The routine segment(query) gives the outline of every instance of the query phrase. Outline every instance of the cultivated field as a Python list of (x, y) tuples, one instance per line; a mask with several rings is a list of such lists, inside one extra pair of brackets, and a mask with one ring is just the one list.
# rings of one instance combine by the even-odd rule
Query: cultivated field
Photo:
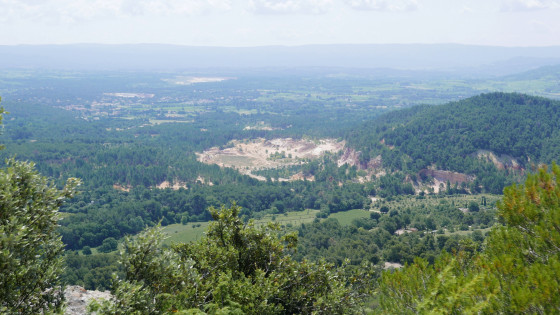
[[(181, 224), (174, 224), (164, 227), (163, 231), (169, 236), (163, 243), (170, 245), (169, 244), (181, 242), (189, 242), (198, 240), (202, 237), (208, 226), (209, 222), (195, 222), (193, 223), (189, 223), (185, 225)], [(319, 210), (304, 210), (306, 211), (294, 212), (288, 212), (285, 214), (281, 214), (273, 215), (269, 214), (255, 220), (254, 221), (257, 226), (269, 223), (270, 222), (274, 222), (286, 227), (297, 227), (303, 223), (311, 223), (315, 218)]]
[(328, 218), (334, 218), (338, 220), (341, 225), (345, 225), (347, 226), (352, 224), (352, 223), (355, 219), (366, 218), (370, 217), (370, 211), (362, 209), (356, 209), (352, 210), (344, 211), (341, 212), (333, 213), (328, 216)]

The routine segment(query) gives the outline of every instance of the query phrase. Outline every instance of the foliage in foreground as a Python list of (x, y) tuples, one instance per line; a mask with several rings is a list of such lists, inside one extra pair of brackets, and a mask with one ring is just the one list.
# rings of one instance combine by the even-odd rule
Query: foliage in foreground
[[(35, 171), (33, 163), (17, 161), (13, 159), (9, 159), (5, 168), (0, 169), (0, 313), (12, 313), (27, 314), (46, 313), (60, 310), (63, 300), (59, 277), (63, 269), (62, 256), (64, 246), (57, 231), (58, 209), (65, 200), (72, 197), (79, 182), (77, 179), (71, 178), (63, 189), (59, 190), (46, 178), (41, 176)], [(0, 123), (3, 111), (0, 107)]]
[(114, 299), (101, 305), (95, 304), (89, 307), (103, 314), (164, 313), (168, 312), (189, 313), (206, 312), (210, 313), (287, 314), (299, 313), (308, 314), (316, 312), (334, 314), (347, 313), (360, 304), (362, 298), (369, 294), (373, 268), (368, 266), (352, 272), (321, 261), (317, 263), (307, 261), (295, 262), (290, 255), (298, 242), (295, 234), (281, 235), (278, 225), (256, 226), (251, 222), (245, 225), (239, 216), (240, 207), (234, 205), (230, 208), (210, 209), (215, 221), (210, 224), (205, 237), (196, 243), (180, 244), (167, 248), (161, 247), (162, 233), (158, 228), (149, 229), (133, 239), (128, 239), (122, 254), (122, 262), (125, 268), (126, 278), (115, 282)]
[(429, 266), (425, 260), (416, 259), (414, 263), (398, 271), (385, 273), (381, 279), (379, 291), (382, 312), (409, 314), (425, 313), (446, 314), (480, 313), (484, 314), (505, 313), (529, 313), (548, 314), (560, 312), (560, 212), (560, 167), (554, 164), (549, 173), (546, 167), (539, 169), (538, 173), (529, 176), (524, 185), (514, 185), (505, 189), (503, 201), (498, 204), (498, 216), (503, 225), (494, 227), (487, 239), (486, 247), (481, 254), (475, 254), (471, 244), (465, 243), (456, 255), (442, 254), (433, 266)]

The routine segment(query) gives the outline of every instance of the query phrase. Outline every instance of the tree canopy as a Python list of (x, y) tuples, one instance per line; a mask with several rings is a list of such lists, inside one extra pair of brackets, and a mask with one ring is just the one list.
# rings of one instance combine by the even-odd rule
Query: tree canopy
[(455, 255), (445, 254), (440, 256), (432, 267), (423, 259), (416, 259), (414, 263), (398, 271), (384, 273), (380, 282), (380, 297), (382, 309), (390, 312), (397, 309), (406, 314), (422, 313), (428, 311), (439, 314), (479, 313), (485, 314), (504, 313), (535, 313), (544, 314), (559, 313), (560, 306), (560, 229), (560, 167), (553, 163), (549, 171), (547, 167), (543, 167), (535, 174), (528, 176), (524, 185), (514, 185), (504, 190), (504, 200), (498, 204), (500, 224), (493, 228), (481, 253), (476, 253), (474, 243), (463, 241), (459, 250)]
[[(62, 305), (63, 298), (59, 278), (63, 268), (62, 255), (64, 246), (58, 233), (58, 209), (66, 199), (72, 197), (79, 180), (71, 178), (62, 190), (57, 189), (48, 179), (38, 174), (34, 169), (34, 164), (29, 162), (21, 162), (14, 159), (8, 159), (5, 168), (0, 169), (0, 313), (9, 313), (33, 314), (58, 310)], [(4, 110), (0, 108), (0, 121)]]
[(310, 314), (315, 312), (334, 314), (351, 312), (368, 293), (372, 282), (373, 269), (368, 267), (350, 271), (325, 262), (295, 261), (290, 256), (296, 246), (297, 237), (294, 233), (282, 234), (278, 225), (270, 224), (256, 227), (251, 221), (246, 224), (239, 218), (240, 207), (234, 205), (230, 208), (210, 209), (214, 221), (209, 226), (205, 237), (195, 243), (177, 244), (169, 248), (161, 247), (161, 231), (157, 228), (149, 229), (133, 239), (128, 239), (122, 253), (122, 262), (125, 268), (126, 277), (117, 281), (114, 288), (115, 296), (112, 302), (92, 307), (104, 314), (127, 314), (146, 310), (150, 313), (181, 312), (230, 312), (234, 314)]
[[(488, 93), (437, 106), (419, 106), (389, 113), (353, 129), (346, 137), (349, 145), (362, 153), (360, 158), (364, 164), (377, 155), (381, 155), (384, 168), (416, 174), (422, 169), (434, 167), (438, 169), (454, 171), (476, 176), (479, 182), (470, 191), (476, 191), (478, 186), (482, 186), (485, 191), (500, 194), (505, 186), (513, 182), (503, 171), (499, 171), (490, 161), (479, 157), (490, 151), (510, 169), (529, 169), (532, 163), (550, 163), (560, 155), (560, 101), (515, 93)], [(507, 162), (513, 158), (516, 162)]]

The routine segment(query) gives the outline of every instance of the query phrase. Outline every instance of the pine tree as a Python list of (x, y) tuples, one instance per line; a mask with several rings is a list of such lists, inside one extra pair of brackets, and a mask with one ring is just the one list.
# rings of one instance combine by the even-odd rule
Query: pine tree
[(549, 171), (547, 167), (543, 167), (535, 174), (529, 175), (524, 185), (514, 185), (505, 189), (503, 201), (498, 203), (498, 213), (501, 224), (494, 227), (486, 241), (486, 248), (478, 255), (474, 249), (475, 243), (470, 244), (463, 242), (460, 249), (454, 256), (442, 254), (431, 267), (425, 260), (417, 259), (414, 263), (398, 271), (384, 273), (381, 279), (379, 292), (381, 310), (386, 313), (414, 314), (419, 313), (449, 314), (478, 313), (486, 314), (505, 313), (519, 314), (524, 313), (552, 314), (560, 311), (560, 167), (554, 163)]

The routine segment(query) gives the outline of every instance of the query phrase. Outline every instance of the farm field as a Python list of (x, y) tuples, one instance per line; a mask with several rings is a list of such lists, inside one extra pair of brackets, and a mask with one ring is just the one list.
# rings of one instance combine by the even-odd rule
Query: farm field
[(329, 215), (328, 218), (333, 218), (338, 220), (341, 225), (347, 226), (351, 225), (354, 220), (357, 219), (363, 218), (367, 218), (369, 217), (371, 212), (367, 210), (361, 209), (355, 209), (353, 210), (345, 211), (334, 213)]
[[(163, 243), (169, 245), (173, 243), (196, 241), (202, 237), (208, 226), (209, 222), (195, 222), (193, 223), (189, 223), (185, 225), (181, 224), (172, 224), (163, 228), (163, 231), (169, 236)], [(273, 222), (289, 228), (292, 227), (296, 227), (304, 223), (309, 223), (314, 221), (319, 210), (304, 210), (306, 211), (294, 212), (288, 212), (285, 214), (278, 214), (274, 215), (268, 214), (258, 219), (254, 220), (255, 225), (257, 226)]]

